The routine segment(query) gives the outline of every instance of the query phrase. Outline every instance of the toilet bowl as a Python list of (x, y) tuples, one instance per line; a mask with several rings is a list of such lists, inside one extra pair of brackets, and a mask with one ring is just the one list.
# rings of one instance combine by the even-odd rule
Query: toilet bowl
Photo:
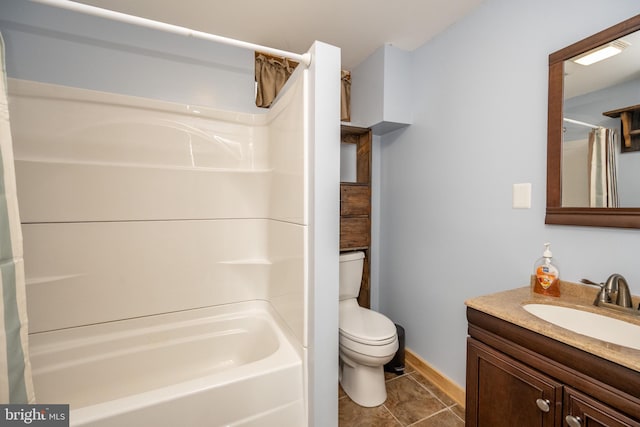
[(371, 407), (381, 405), (386, 399), (386, 392), (383, 366), (393, 358), (398, 348), (397, 330), (393, 322), (382, 314), (359, 306), (356, 299), (359, 293), (364, 261), (364, 253), (359, 252), (340, 254), (340, 292), (339, 315), (339, 340), (340, 384), (348, 396), (356, 403), (365, 407)]

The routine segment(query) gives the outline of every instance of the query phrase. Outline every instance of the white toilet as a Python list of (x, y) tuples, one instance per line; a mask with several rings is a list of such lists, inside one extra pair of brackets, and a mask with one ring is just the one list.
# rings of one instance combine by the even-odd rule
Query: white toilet
[(395, 324), (382, 314), (359, 306), (357, 301), (363, 272), (364, 258), (364, 252), (351, 252), (340, 255), (340, 264), (339, 285), (340, 291), (339, 314), (339, 346), (340, 368), (340, 383), (343, 389), (354, 402), (365, 407), (371, 407), (381, 405), (385, 401), (387, 396), (384, 376), (383, 365), (392, 360), (398, 348), (398, 341)]

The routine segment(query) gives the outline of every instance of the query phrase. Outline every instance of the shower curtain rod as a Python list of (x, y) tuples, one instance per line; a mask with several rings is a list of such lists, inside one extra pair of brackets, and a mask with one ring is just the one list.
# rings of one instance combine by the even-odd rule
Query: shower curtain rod
[(563, 118), (563, 120), (569, 123), (575, 124), (588, 127), (595, 129), (598, 129), (600, 126), (595, 125), (584, 122), (571, 119), (567, 118)]
[(311, 56), (309, 53), (299, 54), (246, 42), (207, 33), (183, 27), (152, 20), (123, 13), (71, 1), (67, 0), (30, 0), (34, 2), (69, 10), (136, 25), (189, 37), (201, 39), (266, 53), (291, 59), (303, 64), (308, 67), (311, 62)]

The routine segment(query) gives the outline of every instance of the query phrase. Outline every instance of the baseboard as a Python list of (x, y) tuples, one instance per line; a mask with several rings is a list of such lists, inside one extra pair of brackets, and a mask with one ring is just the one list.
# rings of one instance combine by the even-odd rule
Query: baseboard
[(434, 368), (408, 348), (405, 348), (405, 361), (412, 366), (423, 376), (443, 391), (457, 403), (461, 408), (465, 408), (465, 391), (450, 379)]

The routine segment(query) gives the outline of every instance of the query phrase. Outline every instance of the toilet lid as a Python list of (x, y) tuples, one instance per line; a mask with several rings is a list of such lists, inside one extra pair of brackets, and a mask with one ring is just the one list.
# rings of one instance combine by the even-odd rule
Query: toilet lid
[(360, 307), (353, 307), (349, 310), (341, 311), (340, 315), (339, 328), (341, 334), (351, 340), (365, 344), (374, 345), (385, 345), (396, 339), (396, 328), (393, 322), (385, 316), (374, 311)]

